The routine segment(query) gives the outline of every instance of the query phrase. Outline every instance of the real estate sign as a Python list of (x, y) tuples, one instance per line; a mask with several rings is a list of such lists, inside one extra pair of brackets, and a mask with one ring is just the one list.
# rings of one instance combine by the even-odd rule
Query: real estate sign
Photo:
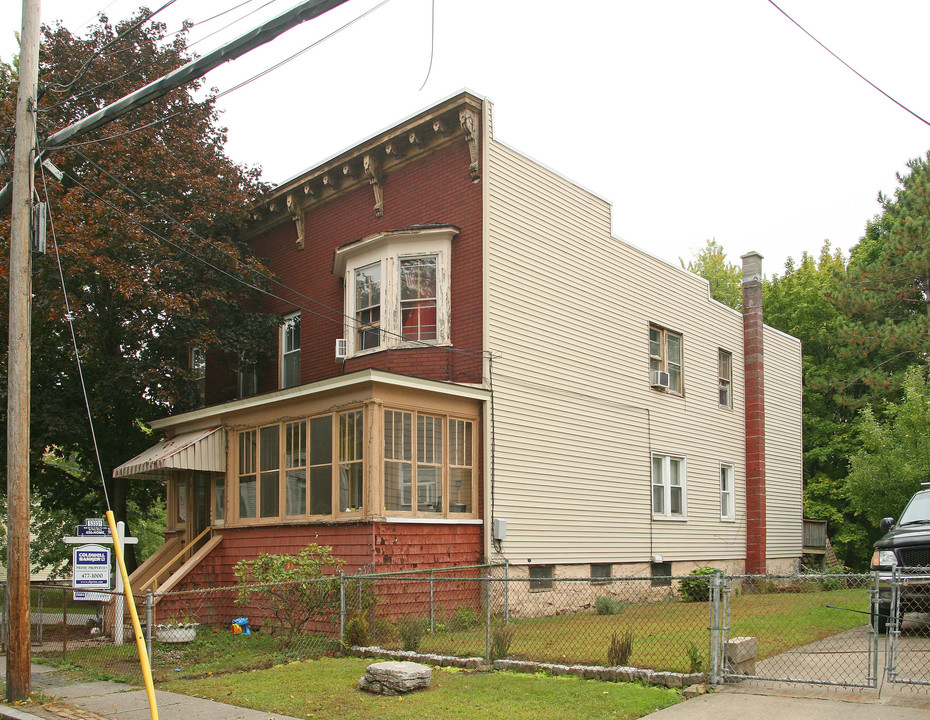
[(111, 575), (110, 570), (111, 548), (92, 544), (74, 547), (72, 555), (72, 568), (73, 574), (72, 585), (74, 589), (73, 596), (75, 600), (96, 601), (108, 601), (111, 595), (92, 591), (97, 590), (111, 590)]

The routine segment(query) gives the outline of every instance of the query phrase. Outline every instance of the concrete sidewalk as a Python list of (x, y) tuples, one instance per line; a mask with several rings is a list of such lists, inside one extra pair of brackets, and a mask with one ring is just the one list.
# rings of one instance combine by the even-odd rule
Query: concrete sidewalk
[[(899, 688), (886, 686), (880, 691), (867, 689), (857, 690), (750, 681), (724, 687), (714, 692), (694, 698), (648, 716), (650, 720), (719, 720), (724, 717), (728, 720), (781, 720), (793, 718), (808, 720), (871, 720), (889, 718), (900, 720), (926, 720), (930, 715), (930, 687)], [(147, 720), (151, 717), (145, 690), (134, 686), (111, 682), (76, 682), (55, 668), (33, 664), (32, 689), (58, 700), (45, 706), (22, 709), (0, 705), (0, 717), (16, 720)], [(160, 720), (296, 720), (285, 716), (252, 710), (184, 695), (156, 690), (156, 698)], [(5, 673), (5, 657), (0, 656), (0, 672)], [(564, 708), (565, 720), (572, 718), (570, 708)]]
[[(151, 716), (147, 694), (144, 688), (106, 681), (76, 682), (69, 680), (65, 674), (54, 668), (32, 664), (32, 690), (61, 700), (41, 707), (18, 708), (0, 705), (0, 717), (15, 720), (138, 720), (149, 720)], [(286, 716), (253, 710), (170, 692), (155, 690), (159, 720), (297, 720)], [(5, 676), (5, 656), (0, 663)]]

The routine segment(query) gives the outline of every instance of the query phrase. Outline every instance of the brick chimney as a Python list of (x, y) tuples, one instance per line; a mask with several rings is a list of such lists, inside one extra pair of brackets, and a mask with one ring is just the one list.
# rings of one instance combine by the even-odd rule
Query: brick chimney
[(762, 256), (755, 251), (742, 256), (743, 317), (744, 341), (746, 496), (746, 530), (747, 542), (745, 571), (749, 574), (764, 574), (766, 570), (766, 504), (765, 481), (765, 419), (764, 396), (762, 274)]

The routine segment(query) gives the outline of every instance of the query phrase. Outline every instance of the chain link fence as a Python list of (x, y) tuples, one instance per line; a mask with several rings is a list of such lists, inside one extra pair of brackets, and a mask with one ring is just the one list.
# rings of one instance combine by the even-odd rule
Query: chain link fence
[[(700, 576), (672, 577), (558, 577), (533, 575), (526, 569), (502, 565), (450, 568), (408, 573), (337, 575), (309, 582), (226, 587), (135, 597), (156, 681), (251, 670), (292, 660), (356, 652), (429, 654), (431, 662), (452, 664), (452, 657), (474, 663), (543, 663), (550, 666), (619, 667), (659, 673), (704, 674), (712, 682), (753, 678), (874, 687), (880, 671), (896, 682), (930, 685), (930, 635), (925, 615), (914, 614), (901, 604), (889, 624), (887, 653), (870, 617), (877, 607), (877, 580), (871, 575)], [(83, 667), (103, 677), (141, 681), (136, 644), (127, 620), (120, 622), (116, 602), (75, 602), (70, 587), (49, 586), (32, 589), (33, 658)]]
[[(887, 626), (886, 674), (891, 682), (905, 685), (930, 687), (930, 614), (924, 611), (930, 610), (930, 578), (927, 567), (914, 568), (894, 568), (890, 578), (881, 577), (877, 581), (879, 597), (886, 596), (889, 588), (891, 600), (886, 620)], [(878, 613), (883, 610), (882, 603), (878, 602)]]

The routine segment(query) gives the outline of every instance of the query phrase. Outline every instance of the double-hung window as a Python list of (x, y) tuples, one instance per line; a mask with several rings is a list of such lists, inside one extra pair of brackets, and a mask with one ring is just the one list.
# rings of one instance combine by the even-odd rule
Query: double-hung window
[(437, 321), (437, 257), (432, 255), (400, 259), (400, 307), (402, 336), (404, 341), (427, 341), (436, 339)]
[(735, 517), (734, 490), (734, 465), (721, 463), (720, 466), (720, 505), (721, 519), (727, 521), (733, 521)]
[(721, 349), (718, 352), (718, 373), (719, 403), (721, 407), (732, 408), (732, 353)]
[(355, 304), (356, 338), (355, 346), (357, 350), (366, 350), (379, 347), (381, 343), (381, 263), (377, 262), (355, 270)]
[(300, 312), (285, 316), (281, 331), (281, 388), (294, 387), (300, 383)]
[(400, 347), (414, 347), (420, 344), (448, 346), (451, 342), (450, 316), (452, 240), (459, 230), (451, 225), (413, 229), (379, 234), (339, 248), (335, 255), (333, 272), (344, 279), (347, 323), (345, 338), (347, 355)]
[(653, 517), (661, 519), (682, 518), (686, 517), (686, 481), (685, 458), (668, 455), (653, 454), (652, 459), (652, 507)]
[[(649, 353), (650, 373), (667, 373), (668, 379), (668, 391), (678, 394), (683, 394), (682, 367), (683, 359), (681, 334), (673, 332), (655, 325), (650, 325), (649, 332)], [(654, 387), (660, 386), (658, 382), (653, 382)]]

